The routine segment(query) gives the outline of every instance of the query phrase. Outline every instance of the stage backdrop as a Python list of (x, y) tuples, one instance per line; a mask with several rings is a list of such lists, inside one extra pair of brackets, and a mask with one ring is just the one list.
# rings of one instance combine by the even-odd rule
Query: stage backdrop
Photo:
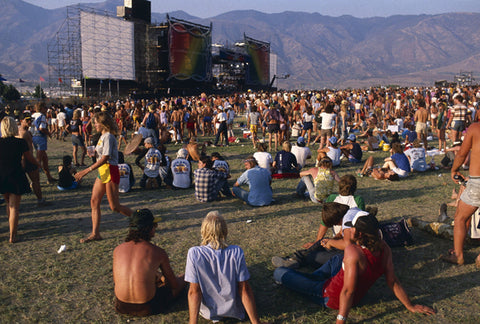
[(83, 11), (81, 11), (80, 18), (81, 44), (82, 65), (83, 75), (85, 78), (98, 79), (135, 80), (134, 47), (134, 26), (133, 22), (127, 21), (114, 17), (109, 17)]
[(246, 70), (246, 79), (245, 81), (247, 85), (252, 85), (265, 86), (269, 85), (270, 81), (270, 44), (253, 39), (245, 36), (245, 44), (247, 53), (249, 56), (248, 66)]
[(211, 46), (211, 28), (201, 26), (173, 19), (169, 21), (169, 64), (170, 74), (168, 79), (186, 80), (191, 79), (197, 81), (210, 81), (212, 73)]

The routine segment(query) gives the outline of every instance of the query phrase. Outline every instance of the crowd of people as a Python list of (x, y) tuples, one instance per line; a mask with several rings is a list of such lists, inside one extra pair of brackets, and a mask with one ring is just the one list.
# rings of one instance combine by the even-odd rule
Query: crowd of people
[[(435, 313), (430, 307), (412, 304), (394, 273), (390, 248), (382, 239), (374, 212), (366, 211), (364, 200), (355, 195), (356, 185), (355, 175), (338, 176), (334, 169), (343, 163), (364, 165), (357, 175), (389, 180), (406, 179), (411, 172), (423, 172), (437, 166), (426, 162), (427, 154), (446, 154), (448, 141), (457, 145), (451, 167), (452, 181), (467, 183), (459, 198), (455, 217), (454, 248), (441, 258), (449, 263), (464, 264), (463, 245), (472, 214), (480, 207), (480, 165), (478, 113), (480, 96), (480, 88), (379, 88), (340, 91), (252, 92), (223, 96), (174, 97), (150, 100), (131, 99), (75, 105), (46, 105), (41, 102), (21, 110), (5, 109), (2, 113), (0, 147), (0, 191), (4, 196), (10, 228), (10, 243), (16, 242), (21, 195), (30, 191), (28, 175), (39, 206), (49, 204), (42, 196), (38, 170), (43, 169), (49, 184), (56, 184), (60, 190), (74, 190), (89, 173), (97, 170), (90, 201), (92, 232), (79, 242), (84, 243), (100, 240), (101, 200), (106, 194), (110, 209), (129, 217), (130, 231), (126, 241), (114, 250), (115, 309), (121, 313), (143, 316), (164, 311), (166, 306), (181, 295), (187, 281), (190, 322), (196, 324), (199, 314), (207, 319), (218, 320), (227, 317), (243, 319), (245, 310), (253, 324), (259, 322), (242, 248), (226, 243), (227, 223), (218, 212), (209, 212), (202, 225), (202, 245), (189, 249), (184, 277), (173, 274), (165, 251), (151, 243), (158, 219), (147, 209), (133, 209), (120, 203), (120, 192), (130, 191), (135, 182), (132, 166), (126, 164), (120, 150), (123, 142), (125, 154), (137, 154), (135, 163), (143, 173), (139, 185), (144, 190), (165, 187), (175, 190), (194, 188), (195, 198), (201, 203), (237, 198), (251, 206), (266, 206), (274, 202), (271, 179), (299, 178), (296, 195), (322, 206), (322, 219), (316, 239), (291, 256), (273, 258), (275, 281), (308, 297), (320, 305), (338, 310), (337, 323), (345, 322), (351, 307), (357, 303), (379, 277), (384, 273), (388, 285), (409, 311), (430, 314)], [(234, 135), (248, 137), (257, 152), (241, 157), (245, 170), (232, 184), (228, 160), (217, 152), (207, 153), (207, 147), (224, 146), (225, 154), (239, 139)], [(72, 156), (64, 156), (58, 179), (53, 178), (48, 164), (47, 145), (49, 138), (63, 141), (68, 135), (72, 139)], [(391, 151), (382, 166), (375, 167), (372, 155), (363, 162), (363, 152), (376, 150)], [(304, 274), (292, 269), (308, 263), (320, 267), (312, 274)], [(171, 160), (167, 153), (167, 146), (176, 150), (176, 158)], [(324, 238), (329, 226), (334, 229), (334, 239)], [(470, 172), (467, 179), (459, 172), (461, 168)], [(86, 154), (94, 162), (86, 167)], [(433, 137), (439, 138), (437, 148), (433, 147)], [(313, 156), (312, 167), (305, 168)], [(480, 255), (475, 262), (480, 268)], [(339, 194), (335, 194), (338, 182)]]

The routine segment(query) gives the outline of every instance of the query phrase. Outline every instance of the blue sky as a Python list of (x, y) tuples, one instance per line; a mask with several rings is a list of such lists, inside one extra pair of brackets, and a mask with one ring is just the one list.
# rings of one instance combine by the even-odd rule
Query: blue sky
[[(480, 12), (480, 0), (298, 0), (294, 1), (290, 0), (206, 0), (151, 0), (153, 12), (169, 12), (177, 10), (182, 10), (194, 16), (206, 18), (233, 10), (239, 10), (254, 9), (262, 12), (273, 13), (288, 11), (317, 12), (324, 15), (332, 16), (351, 15), (357, 17), (389, 16), (399, 14), (436, 14), (448, 12)], [(81, 3), (103, 2), (103, 0), (24, 0), (25, 1), (49, 9), (57, 8), (72, 4)], [(124, 1), (119, 0), (118, 4), (122, 5)]]

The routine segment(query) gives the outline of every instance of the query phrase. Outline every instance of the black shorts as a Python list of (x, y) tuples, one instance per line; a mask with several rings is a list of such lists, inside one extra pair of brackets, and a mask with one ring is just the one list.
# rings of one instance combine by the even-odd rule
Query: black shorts
[(25, 159), (24, 162), (24, 169), (25, 173), (33, 172), (34, 171), (38, 169), (38, 166), (29, 162), (29, 161)]
[(268, 132), (271, 133), (278, 133), (280, 129), (278, 124), (269, 124), (267, 125), (268, 129)]
[(153, 315), (165, 312), (169, 305), (173, 300), (173, 295), (170, 289), (166, 286), (156, 287), (156, 293), (153, 299), (145, 303), (139, 304), (126, 303), (119, 300), (115, 296), (115, 309), (118, 313), (131, 315), (136, 316), (146, 316)]

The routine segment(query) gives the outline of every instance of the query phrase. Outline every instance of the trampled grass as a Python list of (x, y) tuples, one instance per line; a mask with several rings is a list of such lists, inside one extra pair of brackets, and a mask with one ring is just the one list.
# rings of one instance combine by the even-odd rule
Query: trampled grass
[[(48, 186), (42, 174), (42, 189), (46, 198), (55, 204), (50, 207), (37, 208), (34, 194), (24, 195), (21, 205), (19, 232), (20, 243), (12, 245), (8, 243), (8, 224), (3, 207), (0, 218), (0, 269), (0, 322), (31, 323), (120, 323), (130, 321), (149, 323), (186, 323), (188, 319), (188, 306), (185, 298), (174, 305), (168, 314), (141, 319), (117, 315), (113, 308), (112, 252), (114, 248), (124, 240), (128, 224), (126, 217), (110, 212), (105, 198), (103, 203), (101, 229), (104, 240), (84, 245), (78, 241), (91, 231), (89, 202), (94, 175), (87, 176), (80, 190), (59, 192), (54, 186)], [(194, 189), (174, 191), (163, 188), (155, 191), (141, 191), (137, 185), (132, 192), (120, 195), (121, 202), (133, 208), (147, 207), (163, 217), (153, 241), (168, 252), (175, 272), (183, 273), (188, 247), (200, 244), (200, 223), (208, 211), (219, 210), (227, 220), (229, 228), (229, 243), (239, 245), (244, 249), (259, 312), (263, 320), (278, 323), (332, 323), (337, 312), (323, 309), (294, 293), (274, 284), (272, 277), (273, 267), (270, 260), (272, 256), (289, 254), (315, 238), (319, 222), (321, 207), (294, 197), (297, 180), (273, 180), (275, 203), (267, 207), (253, 208), (233, 199), (201, 204), (194, 199)], [(396, 273), (413, 301), (435, 307), (437, 315), (428, 317), (408, 312), (387, 287), (384, 279), (380, 279), (368, 293), (360, 305), (352, 309), (349, 318), (350, 322), (393, 323), (480, 323), (480, 275), (473, 263), (474, 257), (480, 250), (478, 246), (466, 245), (467, 266), (455, 266), (443, 263), (437, 257), (452, 247), (452, 242), (426, 234), (414, 228), (415, 245), (393, 250)], [(358, 193), (364, 197), (367, 205), (375, 205), (379, 208), (378, 218), (383, 221), (415, 216), (428, 221), (436, 220), (440, 203), (448, 201), (454, 186), (447, 171), (439, 170), (414, 175), (398, 182), (375, 181), (371, 178), (358, 178)], [(228, 148), (208, 148), (208, 153), (218, 151), (226, 157), (232, 169), (231, 184), (243, 171), (242, 158), (253, 152), (249, 141), (243, 141)], [(53, 141), (48, 144), (51, 169), (60, 163), (63, 154), (71, 154), (70, 142)], [(344, 162), (337, 172), (341, 175), (354, 172), (359, 168)], [(388, 154), (384, 152), (373, 153), (377, 164)], [(169, 154), (172, 158), (179, 146), (168, 145)], [(65, 252), (56, 254), (61, 244), (68, 246)], [(137, 183), (142, 171), (134, 166)], [(133, 165), (134, 157), (127, 155), (127, 162)], [(449, 207), (448, 214), (453, 217), (454, 209)]]

